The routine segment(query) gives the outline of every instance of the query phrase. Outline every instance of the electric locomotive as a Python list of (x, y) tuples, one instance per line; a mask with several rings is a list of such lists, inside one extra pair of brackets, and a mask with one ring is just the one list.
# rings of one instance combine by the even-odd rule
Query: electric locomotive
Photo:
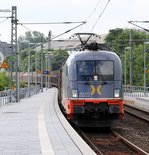
[(111, 127), (116, 125), (119, 120), (123, 119), (124, 113), (123, 102), (122, 79), (122, 65), (120, 59), (116, 53), (109, 51), (100, 49), (99, 44), (95, 43), (92, 43), (89, 45), (85, 43), (86, 46), (83, 46), (84, 49), (78, 52), (75, 52), (69, 56), (67, 60), (61, 69), (61, 80), (60, 93), (61, 105), (64, 110), (66, 115), (68, 119), (76, 125), (80, 127)]

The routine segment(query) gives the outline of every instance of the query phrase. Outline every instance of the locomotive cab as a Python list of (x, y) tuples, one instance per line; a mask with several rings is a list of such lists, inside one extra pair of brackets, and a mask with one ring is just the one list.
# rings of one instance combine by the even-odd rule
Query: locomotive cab
[(107, 126), (113, 126), (118, 120), (123, 118), (124, 113), (123, 104), (122, 81), (122, 71), (121, 62), (118, 56), (113, 52), (97, 50), (99, 51), (90, 51), (86, 50), (79, 53), (79, 52), (72, 54), (68, 59), (63, 67), (62, 72), (62, 103), (65, 110), (66, 110), (67, 118), (74, 122), (78, 126), (94, 126), (98, 127)]
[(122, 67), (121, 62), (119, 58), (116, 53), (112, 52), (103, 44), (97, 43), (96, 39), (101, 37), (93, 33), (77, 33), (72, 37), (76, 36), (80, 41), (80, 52), (75, 51), (70, 55), (62, 69), (61, 93), (62, 106), (65, 111), (67, 118), (78, 126), (83, 127), (109, 127), (114, 126), (117, 121), (123, 118), (124, 114), (123, 102), (122, 83)]

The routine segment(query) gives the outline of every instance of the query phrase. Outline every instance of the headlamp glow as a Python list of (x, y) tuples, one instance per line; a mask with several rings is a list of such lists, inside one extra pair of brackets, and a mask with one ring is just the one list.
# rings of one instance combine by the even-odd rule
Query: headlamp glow
[(78, 97), (78, 93), (77, 90), (72, 90), (72, 96), (73, 98), (77, 98)]
[(119, 89), (115, 89), (114, 92), (114, 96), (115, 98), (119, 98), (120, 96), (120, 90)]

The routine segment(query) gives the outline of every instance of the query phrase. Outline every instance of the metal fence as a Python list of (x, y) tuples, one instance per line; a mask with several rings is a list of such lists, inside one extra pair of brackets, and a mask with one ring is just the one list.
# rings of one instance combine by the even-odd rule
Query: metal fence
[[(16, 93), (16, 91), (8, 90), (4, 90), (6, 91), (0, 91), (0, 106), (3, 106), (7, 104), (12, 102), (16, 102), (16, 97), (15, 99)], [(27, 97), (28, 97), (28, 92), (27, 88), (21, 88), (19, 94), (19, 98), (21, 99)], [(30, 96), (31, 96), (40, 92), (40, 85), (37, 85), (37, 88), (36, 86), (32, 86), (30, 90)]]
[(123, 86), (124, 96), (133, 97), (149, 97), (149, 87), (137, 86)]
[[(140, 97), (149, 97), (149, 87), (145, 87), (145, 88), (141, 86), (123, 86), (124, 96), (133, 97), (137, 98)], [(9, 103), (12, 102), (16, 102), (16, 97), (15, 99), (16, 93), (16, 91), (7, 90), (5, 91), (1, 91), (0, 94), (0, 106), (4, 106), (4, 105)], [(37, 88), (36, 86), (32, 86), (30, 89), (30, 94), (31, 96), (40, 92), (40, 85), (37, 85)], [(20, 99), (28, 97), (28, 92), (27, 88), (22, 88), (20, 89), (20, 93), (19, 97)]]

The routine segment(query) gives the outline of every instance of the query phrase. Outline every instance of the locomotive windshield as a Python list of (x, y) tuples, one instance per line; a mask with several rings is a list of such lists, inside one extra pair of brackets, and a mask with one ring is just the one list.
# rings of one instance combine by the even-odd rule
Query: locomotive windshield
[(83, 61), (77, 61), (77, 70), (78, 80), (81, 81), (91, 81), (95, 80), (95, 76), (97, 77), (96, 80), (101, 81), (113, 81), (114, 79), (114, 71), (113, 67), (114, 69), (113, 61), (103, 60), (87, 60)]

